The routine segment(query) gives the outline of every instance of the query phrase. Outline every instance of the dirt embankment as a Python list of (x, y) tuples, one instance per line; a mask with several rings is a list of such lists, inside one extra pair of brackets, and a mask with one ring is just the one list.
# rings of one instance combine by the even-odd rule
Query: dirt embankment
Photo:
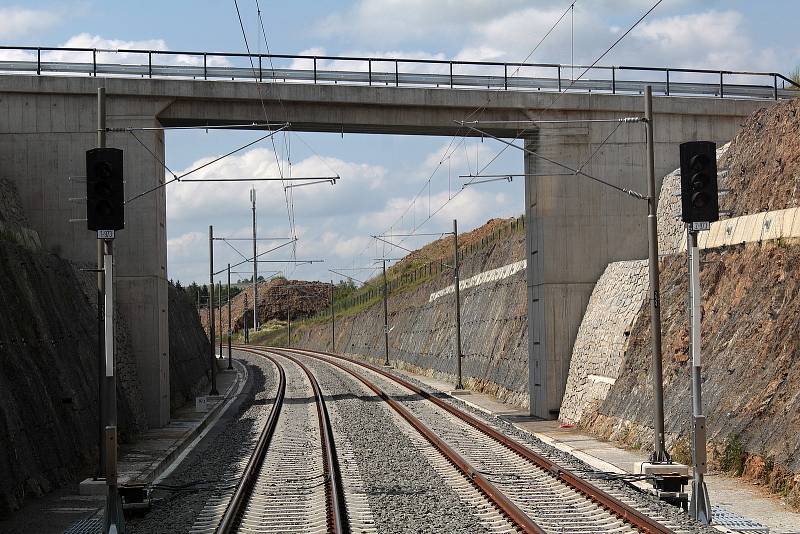
[[(442, 260), (448, 263), (453, 257), (453, 239), (451, 235), (447, 235), (428, 244), (415, 251), (409, 253), (394, 265), (387, 269), (387, 274), (391, 277), (398, 275), (407, 269), (421, 263), (434, 262)], [(475, 245), (495, 232), (509, 224), (512, 219), (493, 218), (474, 230), (464, 233), (459, 233), (459, 248), (463, 249)], [(387, 240), (399, 243), (400, 238), (392, 239), (387, 236)]]
[(800, 206), (800, 98), (759, 110), (749, 117), (733, 141), (721, 164), (730, 170), (726, 182), (730, 188), (730, 192), (720, 197), (721, 209), (730, 210), (736, 216)]
[[(331, 284), (317, 281), (293, 280), (279, 278), (264, 282), (258, 282), (258, 311), (259, 325), (274, 319), (285, 320), (288, 312), (292, 320), (311, 316), (329, 306)], [(231, 319), (232, 329), (234, 333), (242, 330), (246, 319), (248, 325), (252, 328), (253, 287), (249, 287), (231, 299)], [(208, 332), (208, 308), (201, 310), (201, 319), (203, 328)], [(223, 324), (227, 329), (227, 306), (223, 303), (222, 318)], [(249, 306), (245, 309), (245, 298)], [(223, 285), (223, 298), (225, 294), (225, 289)]]

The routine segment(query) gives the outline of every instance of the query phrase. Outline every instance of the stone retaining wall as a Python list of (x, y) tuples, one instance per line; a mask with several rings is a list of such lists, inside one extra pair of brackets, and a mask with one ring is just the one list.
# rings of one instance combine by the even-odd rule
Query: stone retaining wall
[(578, 332), (572, 355), (572, 360), (559, 416), (560, 420), (571, 423), (579, 423), (585, 408), (596, 405), (604, 399), (619, 376), (632, 325), (645, 301), (649, 287), (646, 260), (635, 260), (609, 264), (593, 290), (582, 322)]

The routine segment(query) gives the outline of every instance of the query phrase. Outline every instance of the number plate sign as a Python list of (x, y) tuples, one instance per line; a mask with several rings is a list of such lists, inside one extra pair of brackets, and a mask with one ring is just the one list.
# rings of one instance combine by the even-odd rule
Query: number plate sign
[(694, 222), (690, 223), (690, 230), (693, 231), (706, 231), (710, 230), (711, 223), (706, 221), (701, 221), (703, 222)]
[(114, 239), (115, 237), (115, 231), (113, 230), (97, 230), (97, 239)]

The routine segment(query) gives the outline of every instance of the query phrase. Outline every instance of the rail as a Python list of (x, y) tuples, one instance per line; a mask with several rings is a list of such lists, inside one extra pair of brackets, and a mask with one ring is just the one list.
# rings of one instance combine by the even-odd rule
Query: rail
[(244, 473), (216, 530), (220, 534), (234, 533), (237, 527), (236, 523), (244, 506), (247, 502), (258, 478), (259, 470), (266, 455), (269, 444), (273, 437), (285, 395), (286, 385), (285, 372), (279, 362), (270, 356), (264, 354), (275, 366), (279, 375), (279, 383), (272, 410), (259, 438), (256, 446), (246, 466)]
[[(673, 534), (672, 530), (655, 521), (629, 505), (606, 493), (594, 485), (509, 437), (497, 431), (475, 417), (460, 410), (411, 383), (378, 367), (336, 354), (319, 351), (292, 349), (280, 349), (282, 350), (302, 354), (326, 361), (346, 370), (347, 368), (332, 361), (328, 358), (341, 360), (364, 367), (399, 384), (450, 413), (511, 450), (522, 458), (534, 464), (631, 525), (648, 533)], [(329, 357), (321, 358), (320, 354)]]
[[(87, 75), (94, 76), (126, 76), (166, 78), (217, 79), (324, 84), (345, 84), (430, 87), (468, 89), (595, 92), (615, 94), (641, 94), (644, 84), (651, 84), (656, 94), (671, 95), (776, 99), (797, 96), (800, 84), (778, 72), (766, 72), (638, 66), (593, 66), (550, 63), (530, 63), (319, 55), (259, 54), (165, 50), (14, 46), (0, 46), (0, 72), (6, 73)], [(588, 69), (591, 78), (578, 80), (566, 74)]]
[(293, 349), (274, 349), (276, 353), (286, 356), (287, 351), (301, 354), (325, 361), (350, 375), (361, 382), (400, 415), (455, 466), (509, 519), (519, 527), (523, 532), (535, 534), (546, 534), (546, 532), (535, 523), (503, 493), (497, 489), (487, 476), (477, 470), (466, 460), (443, 440), (427, 427), (400, 403), (391, 397), (369, 380), (335, 361), (326, 360), (306, 351), (297, 351)]
[[(328, 531), (334, 534), (349, 534), (350, 530), (341, 473), (333, 437), (333, 430), (323, 394), (318, 382), (308, 367), (292, 355), (276, 351), (271, 351), (291, 361), (300, 367), (309, 379), (314, 395), (324, 458), (325, 481), (328, 504)], [(253, 490), (270, 441), (275, 431), (280, 410), (273, 409), (254, 453), (249, 461), (244, 474), (217, 532), (223, 534), (234, 531), (238, 517)], [(280, 377), (280, 383), (274, 406), (279, 408), (283, 401), (286, 384), (285, 373), (279, 362), (265, 350), (236, 345), (237, 349), (267, 358), (277, 367)]]

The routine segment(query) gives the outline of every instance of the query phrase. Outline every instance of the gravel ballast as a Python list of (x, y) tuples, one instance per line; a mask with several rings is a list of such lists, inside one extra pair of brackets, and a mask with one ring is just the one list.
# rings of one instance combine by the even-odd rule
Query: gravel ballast
[(383, 533), (427, 532), (474, 533), (488, 532), (474, 515), (474, 508), (469, 507), (448, 487), (448, 483), (428, 462), (418, 448), (418, 444), (398, 428), (397, 421), (386, 404), (353, 378), (343, 372), (313, 358), (302, 357), (319, 381), (328, 402), (328, 409), (337, 413), (331, 418), (336, 431), (345, 436), (358, 463), (364, 490), (367, 495), (377, 531)]
[(152, 507), (147, 515), (129, 519), (127, 532), (137, 534), (172, 533), (189, 531), (197, 515), (211, 495), (215, 483), (244, 458), (249, 458), (254, 443), (269, 415), (276, 388), (276, 372), (273, 364), (264, 358), (238, 351), (233, 356), (248, 367), (248, 383), (240, 395), (239, 406), (233, 405), (218, 423), (216, 428), (209, 433), (174, 472), (162, 482), (162, 486), (171, 486), (177, 489), (167, 491), (161, 489), (154, 491)]

